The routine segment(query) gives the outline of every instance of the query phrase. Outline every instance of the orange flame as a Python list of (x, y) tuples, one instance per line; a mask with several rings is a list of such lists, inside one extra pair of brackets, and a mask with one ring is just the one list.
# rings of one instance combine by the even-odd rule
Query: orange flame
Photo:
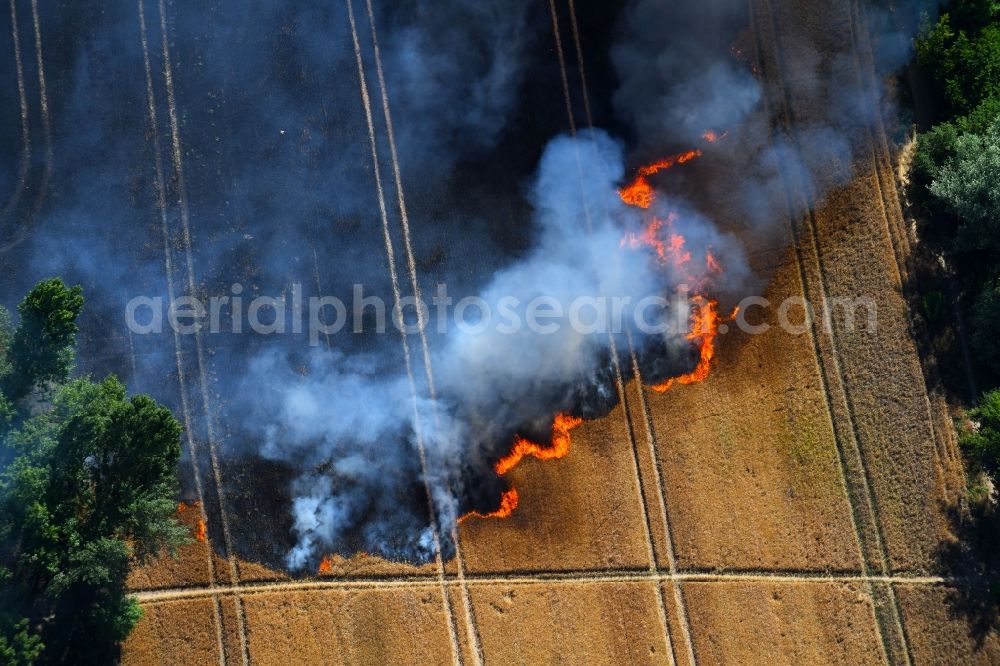
[(562, 458), (568, 454), (571, 442), (570, 431), (580, 425), (583, 419), (560, 413), (555, 416), (552, 428), (552, 441), (550, 447), (543, 447), (519, 436), (515, 437), (513, 450), (508, 455), (500, 459), (494, 467), (497, 474), (503, 475), (518, 464), (524, 456), (529, 455), (543, 461)]
[(332, 562), (331, 557), (327, 554), (321, 561), (318, 568), (318, 574), (325, 574), (330, 572), (332, 568)]
[(717, 310), (718, 302), (701, 296), (696, 296), (693, 300), (693, 309), (691, 315), (691, 329), (685, 338), (690, 341), (700, 341), (700, 351), (698, 365), (691, 372), (668, 380), (660, 384), (651, 387), (655, 392), (664, 393), (677, 384), (686, 385), (701, 382), (709, 377), (715, 352), (714, 345), (721, 321)]
[(194, 532), (194, 535), (197, 540), (203, 542), (207, 540), (207, 532), (205, 520), (199, 519), (198, 523)]
[(477, 511), (473, 511), (466, 514), (459, 518), (457, 522), (461, 523), (471, 517), (475, 517), (487, 519), (494, 518), (505, 518), (510, 516), (517, 507), (519, 503), (519, 496), (516, 488), (510, 488), (502, 494), (498, 510), (484, 514)]
[[(692, 298), (691, 327), (685, 339), (699, 344), (699, 361), (695, 369), (688, 373), (651, 387), (655, 391), (664, 393), (677, 384), (685, 385), (704, 381), (710, 374), (715, 353), (715, 344), (722, 321), (718, 312), (718, 302), (699, 294)], [(643, 246), (652, 248), (660, 262), (684, 271), (692, 258), (691, 252), (685, 249), (685, 238), (673, 230), (677, 216), (675, 212), (670, 212), (666, 221), (654, 217), (640, 233), (627, 233), (621, 245), (636, 248)], [(650, 208), (657, 195), (646, 177), (659, 171), (690, 160), (702, 155), (701, 150), (693, 150), (640, 168), (634, 181), (618, 192), (624, 203), (644, 209)], [(705, 251), (705, 267), (708, 275), (722, 273), (722, 266), (711, 252)], [(708, 130), (701, 137), (709, 143), (715, 143), (727, 135)], [(689, 275), (688, 279), (695, 283), (695, 290), (704, 285), (705, 277)]]
[(668, 169), (678, 164), (683, 164), (702, 155), (702, 150), (694, 149), (675, 155), (671, 156), (640, 168), (636, 177), (633, 182), (619, 190), (619, 195), (623, 202), (629, 205), (645, 209), (650, 208), (655, 198), (655, 192), (647, 177)]
[[(531, 456), (543, 461), (563, 458), (568, 454), (571, 446), (570, 431), (582, 424), (584, 419), (558, 412), (554, 419), (550, 446), (544, 447), (520, 436), (515, 436), (513, 448), (510, 453), (500, 459), (494, 466), (494, 471), (502, 476), (518, 465), (525, 456)], [(505, 518), (511, 515), (519, 503), (519, 496), (515, 488), (510, 488), (502, 494), (499, 508), (492, 512), (484, 514), (476, 511), (470, 512), (459, 518), (460, 523), (473, 516), (481, 518)]]
[[(676, 213), (670, 212), (666, 221), (655, 217), (639, 234), (628, 232), (621, 242), (621, 246), (635, 248), (645, 246), (653, 249), (661, 263), (671, 263), (679, 268), (691, 260), (691, 253), (683, 248), (686, 242), (683, 236), (673, 231), (673, 224), (677, 217)], [(669, 237), (666, 241), (661, 238), (661, 232), (665, 226), (669, 231)]]
[(708, 130), (703, 133), (702, 138), (709, 143), (715, 143), (726, 137), (728, 134), (728, 132), (724, 132), (720, 134), (712, 130)]
[(718, 274), (722, 272), (722, 268), (721, 265), (711, 252), (706, 252), (706, 265), (710, 273)]

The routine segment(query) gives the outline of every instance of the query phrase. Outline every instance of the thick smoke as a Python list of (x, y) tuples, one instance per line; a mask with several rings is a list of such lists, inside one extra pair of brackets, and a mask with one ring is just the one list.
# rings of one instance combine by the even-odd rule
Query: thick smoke
[[(288, 452), (304, 452), (295, 469), (313, 469), (327, 462), (342, 470), (360, 459), (350, 453), (367, 441), (356, 427), (338, 449), (307, 455), (309, 427), (327, 429), (299, 418), (299, 431), (278, 432), (293, 416), (247, 433), (245, 405), (264, 388), (283, 395), (307, 349), (305, 336), (262, 338), (249, 334), (203, 335), (210, 405), (200, 409), (201, 362), (191, 336), (180, 339), (182, 364), (176, 362), (170, 333), (129, 339), (121, 325), (125, 301), (138, 295), (167, 299), (164, 258), (169, 247), (175, 295), (187, 294), (187, 263), (192, 266), (196, 295), (235, 295), (237, 288), (246, 296), (287, 294), (292, 280), (303, 283), (306, 294), (349, 296), (355, 283), (392, 304), (372, 170), (382, 169), (387, 200), (393, 201), (393, 181), (367, 2), (354, 0), (353, 11), (380, 159), (375, 166), (369, 148), (354, 41), (346, 3), (215, 2), (178, 5), (150, 0), (95, 1), (58, 5), (39, 4), (39, 43), (35, 44), (32, 12), (18, 5), (17, 21), (0, 29), (3, 58), (0, 132), (12, 150), (0, 173), (0, 181), (14, 190), (0, 227), (0, 268), (5, 276), (4, 304), (11, 306), (39, 279), (56, 273), (84, 285), (88, 299), (80, 345), (82, 371), (123, 374), (133, 390), (147, 391), (170, 404), (203, 446), (213, 428), (224, 458), (292, 459)], [(494, 148), (507, 127), (525, 77), (527, 52), (546, 23), (529, 19), (534, 2), (449, 0), (412, 7), (372, 6), (385, 79), (396, 118), (420, 118), (420, 123), (397, 122), (395, 136), (401, 174), (408, 187), (429, 199), (447, 201), (447, 183), (456, 162), (476, 160)], [(393, 483), (405, 492), (384, 496), (385, 511), (369, 522), (385, 555), (413, 556), (388, 544), (427, 520), (426, 506), (410, 517), (404, 509), (421, 486), (419, 471), (400, 459), (382, 459), (367, 483), (373, 496)], [(381, 377), (402, 367), (398, 337), (366, 334), (340, 336), (333, 344), (366, 363), (368, 414), (378, 414), (379, 405), (404, 406)], [(413, 207), (412, 220), (456, 250), (441, 273), (469, 273), (462, 260), (487, 265), (462, 245), (501, 260), (483, 219), (429, 214)], [(19, 77), (25, 81), (29, 139), (25, 149), (21, 140)], [(329, 383), (356, 366), (328, 357)], [(178, 153), (186, 182), (181, 190), (170, 105), (176, 107)], [(27, 182), (18, 190), (17, 176), (22, 155), (30, 166)], [(163, 224), (156, 206), (158, 176), (165, 186)], [(41, 122), (43, 75), (51, 130)], [(189, 217), (192, 253), (186, 254), (182, 216)], [(189, 409), (183, 415), (179, 374), (184, 373)], [(311, 482), (303, 476), (290, 491), (298, 497)], [(272, 373), (264, 382), (253, 384), (269, 360)], [(238, 498), (240, 491), (224, 486), (222, 501)], [(388, 438), (408, 447), (406, 432)], [(386, 428), (399, 427), (400, 418), (385, 417)], [(153, 98), (147, 99), (146, 57)], [(323, 387), (317, 385), (314, 400), (326, 400)]]
[[(175, 377), (186, 372), (191, 396), (200, 365), (191, 339), (183, 340), (179, 363), (169, 335), (133, 340), (130, 364), (124, 336), (110, 342), (106, 335), (130, 295), (165, 295), (164, 248), (153, 167), (157, 140), (165, 172), (166, 225), (178, 292), (185, 292), (182, 214), (189, 212), (196, 290), (226, 295), (235, 281), (247, 295), (287, 293), (292, 280), (304, 282), (307, 294), (349, 295), (355, 282), (392, 304), (393, 292), (373, 174), (379, 170), (402, 296), (411, 295), (396, 188), (405, 187), (418, 277), (426, 301), (436, 280), (447, 280), (455, 298), (477, 292), (494, 316), (481, 330), (427, 331), (429, 367), (424, 367), (422, 337), (409, 334), (407, 360), (398, 334), (338, 334), (327, 348), (309, 349), (303, 336), (221, 335), (206, 341), (211, 404), (188, 425), (199, 440), (208, 437), (214, 419), (224, 459), (263, 461), (287, 471), (287, 485), (270, 489), (260, 511), (290, 515), (293, 541), (279, 556), (293, 570), (310, 569), (323, 554), (364, 551), (419, 562), (435, 557), (432, 523), (441, 527), (443, 556), (451, 555), (450, 530), (461, 511), (494, 508), (504, 484), (490, 469), (517, 433), (545, 441), (555, 412), (600, 417), (617, 403), (612, 350), (635, 349), (650, 382), (688, 371), (693, 361), (685, 334), (688, 301), (674, 300), (662, 316), (678, 324), (669, 335), (643, 333), (633, 312), (645, 298), (668, 296), (692, 277), (721, 299), (733, 301), (754, 285), (743, 242), (773, 246), (790, 212), (784, 182), (791, 177), (822, 199), (827, 188), (847, 180), (859, 137), (884, 108), (855, 76), (853, 45), (786, 42), (789, 78), (811, 83), (821, 111), (812, 117), (780, 118), (765, 102), (781, 94), (757, 72), (746, 3), (636, 0), (624, 6), (610, 53), (617, 89), (590, 92), (613, 98), (614, 113), (597, 119), (623, 138), (597, 130), (561, 137), (561, 96), (546, 97), (560, 82), (545, 35), (550, 20), (544, 3), (504, 0), (450, 0), (401, 8), (375, 2), (373, 15), (395, 141), (390, 146), (366, 2), (352, 2), (378, 158), (371, 156), (352, 31), (345, 4), (218, 1), (167, 7), (162, 31), (158, 3), (145, 0), (147, 33), (140, 32), (135, 2), (94, 2), (42, 8), (53, 125), (52, 195), (44, 207), (21, 202), (11, 219), (30, 233), (0, 258), (11, 279), (5, 301), (12, 302), (37, 278), (57, 272), (85, 284), (90, 312), (82, 347), (88, 370), (126, 373), (131, 385), (181, 407)], [(524, 308), (537, 296), (567, 312), (578, 299), (627, 299), (616, 332), (579, 330), (562, 321), (554, 334), (529, 329)], [(697, 264), (709, 249), (726, 270), (720, 276), (701, 263), (681, 273), (622, 243), (624, 236), (671, 211)], [(649, 214), (623, 205), (617, 192), (637, 162), (696, 146), (705, 150), (704, 162), (655, 181), (664, 191)], [(880, 77), (904, 63), (915, 7), (892, 12), (868, 5)], [(163, 71), (172, 66), (187, 191), (179, 187)], [(31, 180), (41, 180), (44, 137), (34, 123)], [(144, 59), (150, 57), (158, 127), (149, 118)], [(15, 115), (0, 128), (9, 145), (19, 145), (19, 124)], [(17, 27), (28, 48), (33, 27), (23, 14)], [(18, 164), (12, 155), (0, 182), (13, 183)], [(16, 85), (8, 85), (4, 108), (17, 109)], [(725, 137), (710, 146), (701, 137), (708, 129)], [(24, 53), (28, 85), (39, 76)], [(239, 491), (224, 487), (222, 501), (236, 500)], [(427, 487), (434, 501), (434, 521), (428, 514)], [(505, 298), (518, 301), (501, 319)]]
[(747, 3), (730, 0), (709, 3), (639, 0), (628, 5), (620, 28), (621, 36), (612, 48), (612, 57), (620, 83), (614, 95), (615, 108), (649, 149), (662, 150), (664, 145), (696, 144), (706, 130), (737, 127), (760, 106), (762, 90), (746, 63), (733, 58), (728, 48), (739, 31), (747, 26)]
[[(616, 114), (628, 123), (636, 153), (645, 158), (673, 145), (691, 146), (706, 130), (728, 134), (713, 150), (714, 162), (732, 178), (705, 182), (702, 200), (723, 200), (743, 218), (761, 246), (766, 246), (782, 228), (782, 220), (804, 212), (788, 208), (781, 179), (790, 179), (820, 203), (830, 189), (849, 181), (857, 151), (868, 149), (863, 136), (882, 116), (893, 117), (892, 101), (885, 93), (891, 76), (907, 63), (918, 25), (936, 10), (936, 0), (914, 0), (904, 3), (860, 2), (856, 30), (870, 29), (875, 75), (873, 82), (863, 80), (864, 55), (858, 53), (847, 29), (848, 2), (835, 8), (827, 18), (812, 17), (806, 21), (830, 26), (810, 37), (781, 27), (799, 12), (793, 3), (753, 3), (731, 0), (710, 3), (634, 0), (627, 7), (610, 55), (620, 83), (613, 97)], [(783, 115), (779, 107), (786, 95), (779, 77), (794, 87), (800, 100), (809, 100), (810, 113)], [(774, 62), (769, 50), (780, 49), (780, 65)], [(765, 80), (757, 58), (768, 60)], [(866, 88), (871, 83), (880, 89), (873, 91)], [(777, 44), (769, 45), (773, 33)]]
[[(372, 376), (365, 360), (322, 357), (302, 377), (292, 378), (275, 371), (282, 366), (271, 357), (258, 361), (249, 385), (271, 387), (250, 411), (264, 416), (255, 424), (269, 435), (262, 454), (309, 469), (295, 484), (294, 527), (299, 539), (288, 560), (294, 569), (342, 543), (345, 534), (359, 532), (363, 549), (421, 560), (432, 556), (426, 530), (392, 529), (402, 523), (423, 524), (418, 513), (408, 515), (406, 498), (412, 496), (421, 474), (415, 463), (418, 436), (425, 444), (440, 521), (446, 528), (457, 519), (458, 500), (477, 491), (463, 487), (469, 468), (479, 471), (470, 478), (476, 483), (517, 432), (545, 433), (555, 411), (576, 409), (589, 392), (608, 388), (594, 383), (594, 371), (609, 359), (611, 338), (606, 331), (560, 324), (548, 333), (525, 326), (525, 306), (538, 297), (549, 299), (549, 306), (567, 314), (577, 298), (593, 298), (595, 303), (623, 299), (622, 322), (637, 339), (635, 307), (646, 299), (670, 293), (686, 277), (650, 259), (650, 254), (621, 248), (623, 234), (644, 224), (639, 213), (621, 202), (616, 189), (624, 177), (623, 146), (598, 130), (582, 139), (557, 138), (548, 145), (529, 193), (537, 232), (535, 246), (517, 262), (497, 273), (480, 294), (490, 312), (500, 313), (505, 299), (512, 299), (508, 315), (468, 330), (454, 328), (433, 352), (436, 400), (420, 397), (412, 410), (406, 375)], [(677, 232), (685, 235), (695, 257), (710, 248), (728, 269), (731, 282), (748, 275), (740, 246), (693, 213), (678, 219)], [(681, 347), (687, 321), (686, 304), (680, 303), (672, 338), (653, 340), (665, 354), (665, 343)], [(599, 316), (594, 306), (580, 319), (596, 323)], [(618, 347), (627, 347), (624, 329), (616, 337)], [(580, 178), (589, 200), (581, 198)]]

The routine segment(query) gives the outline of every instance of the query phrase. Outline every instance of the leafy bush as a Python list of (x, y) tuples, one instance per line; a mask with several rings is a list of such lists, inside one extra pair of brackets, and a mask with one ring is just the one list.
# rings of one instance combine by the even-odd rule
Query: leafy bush
[(945, 122), (918, 136), (917, 146), (912, 165), (910, 179), (910, 195), (912, 199), (926, 207), (934, 216), (934, 221), (937, 227), (944, 226), (945, 220), (941, 219), (946, 213), (945, 207), (930, 194), (930, 186), (939, 175), (942, 167), (953, 159), (957, 152), (957, 143), (961, 132), (955, 123)]
[(936, 326), (947, 319), (948, 314), (948, 308), (947, 299), (944, 293), (939, 290), (930, 290), (922, 296), (920, 303), (923, 316), (929, 325)]

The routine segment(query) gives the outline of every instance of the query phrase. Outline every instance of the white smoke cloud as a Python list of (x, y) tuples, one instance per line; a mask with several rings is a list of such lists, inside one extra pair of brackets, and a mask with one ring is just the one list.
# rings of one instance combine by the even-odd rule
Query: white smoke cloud
[[(294, 530), (299, 540), (286, 560), (290, 568), (301, 568), (325, 552), (339, 548), (344, 534), (361, 528), (377, 541), (363, 543), (364, 549), (427, 558), (425, 530), (404, 530), (394, 536), (409, 539), (405, 544), (386, 545), (386, 516), (378, 513), (377, 498), (405, 496), (417, 479), (415, 444), (418, 436), (424, 442), (433, 476), (429, 481), (444, 535), (457, 518), (465, 468), (485, 463), (514, 427), (538, 425), (550, 420), (554, 410), (565, 408), (570, 387), (588, 383), (591, 372), (610, 354), (608, 333), (581, 331), (564, 323), (548, 334), (526, 325), (508, 328), (495, 324), (475, 333), (455, 327), (432, 353), (438, 400), (432, 403), (418, 384), (416, 404), (406, 377), (363, 372), (364, 364), (334, 355), (334, 361), (318, 359), (305, 375), (292, 378), (275, 357), (267, 355), (255, 363), (253, 382), (273, 387), (259, 406), (269, 435), (263, 454), (304, 465), (309, 470), (295, 483)], [(644, 298), (667, 295), (685, 276), (652, 260), (649, 253), (622, 248), (623, 233), (644, 224), (641, 212), (622, 203), (616, 191), (624, 176), (623, 146), (601, 131), (578, 138), (558, 137), (547, 146), (530, 192), (538, 234), (535, 246), (519, 260), (496, 274), (481, 294), (483, 301), (495, 312), (503, 299), (514, 298), (523, 306), (543, 296), (567, 312), (575, 300), (589, 297), (624, 300), (625, 324), (634, 329), (633, 310)], [(749, 275), (739, 246), (692, 210), (678, 216), (677, 231), (688, 236), (689, 249), (697, 253), (710, 248), (729, 269), (729, 281)], [(675, 332), (679, 342), (685, 331)]]

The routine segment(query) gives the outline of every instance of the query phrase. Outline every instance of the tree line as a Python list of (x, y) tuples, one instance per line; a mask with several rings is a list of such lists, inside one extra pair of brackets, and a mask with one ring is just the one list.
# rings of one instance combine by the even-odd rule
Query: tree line
[[(937, 105), (930, 111), (935, 123), (919, 135), (910, 176), (908, 196), (918, 212), (921, 240), (934, 249), (946, 271), (942, 281), (927, 280), (919, 287), (921, 315), (940, 351), (965, 345), (964, 355), (941, 353), (950, 366), (965, 365), (973, 390), (987, 389), (960, 422), (960, 441), (968, 459), (972, 479), (987, 477), (996, 483), (1000, 466), (1000, 332), (1000, 3), (996, 0), (953, 0), (935, 22), (927, 22), (917, 39), (915, 64)], [(969, 328), (955, 331), (953, 311)]]

